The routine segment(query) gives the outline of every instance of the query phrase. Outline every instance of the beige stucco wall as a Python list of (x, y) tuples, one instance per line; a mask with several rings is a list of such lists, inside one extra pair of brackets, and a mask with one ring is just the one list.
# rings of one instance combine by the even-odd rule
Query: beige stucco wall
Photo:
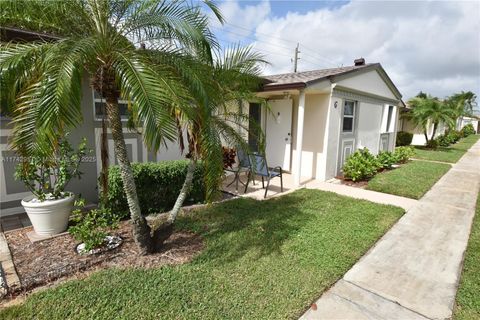
[(393, 93), (380, 76), (377, 71), (373, 70), (367, 72), (361, 73), (355, 76), (353, 76), (337, 82), (337, 85), (354, 89), (360, 91), (366, 92), (380, 96), (392, 99), (396, 99)]
[[(324, 138), (326, 125), (329, 96), (328, 94), (306, 94), (305, 105), (303, 138), (301, 174), (302, 178), (310, 178), (323, 179), (324, 175), (324, 161), (323, 157), (324, 153)], [(296, 132), (298, 108), (298, 97), (294, 102), (294, 137), (296, 136)], [(292, 168), (296, 168), (297, 160), (295, 156), (297, 148), (295, 138), (293, 144), (293, 151)]]

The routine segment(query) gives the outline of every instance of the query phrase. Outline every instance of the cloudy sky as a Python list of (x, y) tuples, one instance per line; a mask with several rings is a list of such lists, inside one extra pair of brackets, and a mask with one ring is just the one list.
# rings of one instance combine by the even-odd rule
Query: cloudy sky
[(232, 43), (251, 44), (272, 64), (265, 69), (265, 74), (291, 72), (293, 67), (292, 61), (294, 49), (298, 41), (300, 49), (299, 71), (334, 67), (353, 64), (355, 58), (364, 57), (367, 62), (380, 62), (407, 100), (421, 90), (442, 98), (458, 91), (473, 91), (480, 97), (480, 1), (461, 2), (457, 1), (283, 1), (276, 0), (252, 1), (230, 0), (217, 2), (226, 20), (226, 24), (213, 23), (213, 29), (224, 47)]

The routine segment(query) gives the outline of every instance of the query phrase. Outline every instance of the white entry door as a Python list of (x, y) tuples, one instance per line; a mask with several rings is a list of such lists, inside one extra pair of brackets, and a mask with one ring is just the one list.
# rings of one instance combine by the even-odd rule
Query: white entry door
[(284, 99), (280, 100), (270, 100), (269, 105), (270, 109), (266, 111), (266, 154), (268, 165), (271, 167), (280, 166), (283, 170), (290, 171), (291, 155), (291, 144), (292, 112), (293, 104), (291, 99)]

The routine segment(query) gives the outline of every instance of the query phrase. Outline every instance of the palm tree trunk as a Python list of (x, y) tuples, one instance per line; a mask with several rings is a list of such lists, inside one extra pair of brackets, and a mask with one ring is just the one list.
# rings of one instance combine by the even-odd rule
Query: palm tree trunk
[(178, 215), (185, 200), (189, 193), (193, 183), (194, 172), (196, 167), (196, 160), (190, 159), (185, 180), (181, 190), (174, 205), (174, 206), (170, 212), (166, 222), (159, 226), (154, 232), (154, 243), (156, 251), (161, 249), (165, 240), (169, 238), (173, 232), (173, 225)]
[(109, 165), (107, 139), (107, 132), (105, 116), (102, 116), (102, 126), (101, 141), (100, 146), (101, 144), (101, 162), (100, 185), (100, 189), (102, 201), (102, 205), (104, 205), (108, 198), (108, 171)]
[(424, 133), (423, 131), (426, 141), (427, 145), (429, 141), (429, 139), (427, 133), (427, 131), (425, 127), (424, 129)]
[(431, 138), (431, 140), (434, 140), (437, 128), (438, 128), (438, 123), (434, 123), (433, 132)]
[(152, 239), (150, 233), (150, 228), (147, 223), (146, 219), (142, 216), (140, 208), (133, 174), (126, 150), (126, 146), (123, 134), (121, 121), (118, 106), (118, 98), (114, 97), (107, 97), (106, 102), (108, 118), (109, 120), (114, 142), (114, 149), (119, 165), (124, 189), (129, 207), (133, 228), (133, 238), (139, 249), (142, 256), (152, 251)]
[(186, 177), (184, 183), (175, 203), (174, 206), (170, 212), (167, 222), (173, 224), (177, 217), (185, 200), (189, 193), (191, 189), (193, 181), (194, 174), (196, 166), (196, 160), (190, 159), (188, 166), (187, 171)]

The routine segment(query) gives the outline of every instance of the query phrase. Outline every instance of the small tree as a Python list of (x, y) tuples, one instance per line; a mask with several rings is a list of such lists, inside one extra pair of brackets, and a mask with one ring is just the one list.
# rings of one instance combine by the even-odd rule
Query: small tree
[[(36, 148), (38, 139), (52, 142), (55, 135), (62, 127), (75, 127), (83, 121), (80, 106), (83, 73), (88, 73), (92, 87), (106, 100), (106, 113), (114, 142), (114, 149), (120, 168), (133, 226), (133, 237), (143, 255), (153, 249), (150, 227), (141, 213), (131, 166), (127, 154), (118, 104), (120, 98), (129, 100), (138, 123), (142, 124), (145, 143), (155, 151), (166, 140), (176, 140), (175, 122), (170, 112), (173, 105), (179, 108), (188, 104), (188, 90), (169, 64), (157, 64), (146, 51), (138, 48), (140, 43), (151, 42), (165, 56), (174, 56), (179, 53), (212, 61), (211, 48), (218, 45), (208, 27), (209, 18), (201, 6), (184, 1), (134, 0), (73, 0), (53, 1), (31, 0), (4, 0), (0, 20), (1, 25), (26, 27), (33, 26), (35, 30), (52, 31), (63, 36), (59, 41), (2, 44), (0, 56), (0, 77), (10, 80), (7, 88), (15, 93), (13, 148), (22, 155), (27, 155)], [(195, 79), (198, 70), (183, 70), (186, 79)], [(209, 1), (204, 2), (222, 20), (217, 8)]]
[[(436, 132), (440, 123), (443, 123), (449, 127), (453, 126), (455, 121), (455, 113), (449, 105), (436, 98), (428, 96), (426, 98), (422, 97), (416, 97), (409, 100), (408, 102), (412, 109), (402, 115), (403, 117), (413, 122), (418, 127), (422, 129), (427, 143), (435, 138)], [(433, 123), (433, 130), (431, 136), (428, 138), (428, 126)]]

